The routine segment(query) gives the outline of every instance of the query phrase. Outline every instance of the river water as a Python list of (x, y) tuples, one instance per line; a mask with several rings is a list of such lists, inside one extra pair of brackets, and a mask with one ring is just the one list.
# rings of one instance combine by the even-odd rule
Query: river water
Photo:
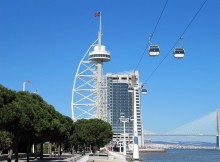
[(142, 162), (220, 162), (220, 150), (213, 150), (209, 149), (209, 150), (202, 149), (194, 150), (195, 149), (187, 150), (183, 150), (177, 149), (179, 150), (167, 150), (166, 152), (156, 153), (148, 153), (140, 154), (140, 157), (144, 159), (143, 160)]

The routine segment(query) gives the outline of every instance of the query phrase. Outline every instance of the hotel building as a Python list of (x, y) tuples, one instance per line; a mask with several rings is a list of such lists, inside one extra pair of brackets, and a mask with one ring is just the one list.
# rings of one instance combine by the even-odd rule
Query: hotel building
[[(132, 77), (135, 78), (135, 83), (137, 87), (141, 87), (140, 82), (139, 75), (139, 71), (134, 71), (136, 72), (131, 72), (119, 73), (115, 74), (109, 73), (106, 74), (107, 96), (107, 121), (112, 125), (113, 135), (113, 141), (123, 141), (124, 133), (124, 128), (123, 123), (121, 123), (119, 119), (121, 114), (124, 114), (125, 118), (129, 118), (130, 120), (133, 116), (134, 112), (133, 113), (134, 107), (136, 103), (136, 111), (137, 119), (138, 139), (138, 143), (139, 147), (144, 145), (143, 130), (142, 116), (141, 109), (141, 88), (132, 93), (129, 92), (128, 93), (128, 89), (132, 84)], [(126, 140), (127, 144), (128, 144), (132, 143), (133, 139), (133, 123), (131, 119), (130, 121), (130, 122), (125, 123)], [(134, 95), (133, 93), (136, 93), (136, 95), (135, 104), (133, 97)]]

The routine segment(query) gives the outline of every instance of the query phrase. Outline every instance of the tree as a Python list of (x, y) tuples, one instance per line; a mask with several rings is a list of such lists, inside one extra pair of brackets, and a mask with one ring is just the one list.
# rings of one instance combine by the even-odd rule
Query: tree
[[(0, 86), (0, 130), (5, 131), (8, 125), (6, 121), (5, 120), (4, 112), (5, 108), (6, 107), (12, 103), (16, 98), (16, 92), (8, 89), (5, 87), (1, 85)], [(9, 153), (8, 157), (8, 161), (11, 161), (12, 153), (12, 149), (11, 147)]]
[(100, 119), (90, 119), (91, 124), (90, 125), (92, 129), (93, 127), (92, 132), (92, 133), (94, 140), (94, 142), (92, 143), (95, 148), (93, 149), (95, 150), (100, 149), (98, 148), (102, 147), (110, 142), (112, 138), (113, 133), (112, 132), (112, 128), (110, 124)]
[(45, 141), (50, 137), (42, 135), (49, 130), (51, 126), (50, 121), (54, 120), (53, 114), (49, 114), (51, 109), (46, 109), (50, 106), (39, 96), (25, 92), (17, 92), (11, 91), (1, 85), (0, 90), (0, 123), (1, 129), (10, 132), (14, 135), (13, 141), (13, 145), (15, 152), (16, 161), (18, 161), (18, 146), (19, 142), (27, 142), (27, 160), (29, 160), (29, 155), (30, 147), (34, 140), (39, 139), (37, 140)]
[[(16, 97), (16, 92), (8, 89), (5, 87), (1, 85), (0, 86), (0, 109), (2, 109), (4, 105), (10, 104)], [(2, 115), (1, 113), (0, 115)]]
[(11, 133), (4, 131), (0, 131), (0, 154), (1, 156), (1, 152), (6, 149), (10, 148), (12, 144), (13, 135)]
[(112, 128), (110, 124), (100, 119), (88, 119), (90, 120), (84, 119), (80, 119), (82, 120), (77, 120), (75, 124), (75, 133), (76, 133), (78, 138), (82, 145), (83, 144), (89, 146), (91, 145), (93, 149), (93, 151), (95, 151), (101, 147), (105, 145), (111, 141), (113, 133), (112, 132)]
[(73, 132), (73, 126), (72, 128), (73, 123), (72, 119), (69, 117), (65, 116), (61, 115), (63, 116), (60, 116), (60, 120), (62, 124), (62, 127), (59, 128), (61, 128), (59, 132), (59, 134), (58, 141), (60, 145), (59, 149), (60, 148), (59, 152), (61, 153), (61, 144), (67, 144), (67, 146), (70, 142), (70, 137)]
[[(56, 142), (60, 144), (65, 143), (69, 143), (71, 139), (70, 138), (73, 130), (72, 127), (72, 122), (71, 118), (63, 115), (56, 111), (54, 107), (43, 100), (39, 95), (35, 94), (31, 94), (28, 92), (16, 92), (8, 89), (0, 85), (0, 131), (7, 131), (13, 135), (12, 141), (13, 149), (14, 147), (16, 161), (18, 161), (18, 153), (19, 149), (18, 147), (19, 143), (27, 144), (27, 161), (29, 161), (30, 146), (34, 143), (35, 145), (40, 143), (43, 151), (43, 143), (48, 141), (52, 142)], [(43, 157), (43, 152), (41, 151), (41, 159)]]
[(27, 92), (17, 92), (16, 94), (16, 98), (10, 103), (6, 105), (4, 105), (1, 111), (2, 115), (2, 119), (0, 123), (1, 123), (6, 131), (11, 132), (14, 136), (13, 144), (14, 146), (16, 161), (18, 161), (18, 148), (19, 142), (23, 141), (27, 141), (27, 156), (28, 158), (31, 142), (33, 139), (35, 131), (35, 126), (38, 121), (39, 116), (36, 102), (33, 102), (33, 99), (31, 95)]
[(73, 127), (73, 131), (70, 136), (69, 141), (71, 151), (72, 153), (74, 148), (75, 152), (79, 151), (78, 150), (78, 146), (80, 145), (80, 141), (75, 131), (74, 132), (74, 128)]

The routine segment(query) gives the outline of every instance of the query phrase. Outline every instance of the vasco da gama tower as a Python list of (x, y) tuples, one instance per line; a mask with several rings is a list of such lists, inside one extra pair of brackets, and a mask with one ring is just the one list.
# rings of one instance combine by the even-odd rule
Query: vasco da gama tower
[[(107, 51), (105, 46), (102, 43), (102, 34), (101, 13), (97, 12), (95, 16), (100, 18), (100, 22), (98, 35), (98, 39), (94, 41), (86, 52), (79, 64), (75, 77), (74, 82), (72, 93), (72, 100), (71, 104), (72, 110), (72, 119), (75, 120), (83, 118), (97, 118), (101, 119), (106, 120), (106, 104), (105, 99), (106, 101), (105, 94), (106, 90), (105, 86), (105, 82), (103, 78), (103, 62), (107, 62), (110, 61), (110, 52)], [(91, 47), (94, 49), (90, 52)]]
[[(72, 119), (75, 121), (83, 118), (87, 119), (92, 118), (98, 118), (104, 120), (108, 122), (112, 125), (114, 136), (113, 140), (120, 139), (122, 138), (123, 124), (119, 123), (120, 113), (124, 113), (126, 117), (132, 117), (134, 113), (134, 104), (136, 108), (137, 121), (138, 141), (140, 147), (143, 143), (142, 121), (141, 114), (141, 104), (140, 89), (135, 93), (135, 102), (133, 98), (132, 99), (133, 94), (128, 92), (128, 88), (131, 83), (131, 79), (133, 75), (136, 78), (135, 83), (139, 88), (140, 86), (139, 74), (138, 71), (118, 74), (111, 74), (103, 75), (103, 63), (110, 61), (110, 53), (102, 43), (102, 34), (101, 13), (99, 12), (94, 15), (98, 17), (100, 21), (99, 28), (98, 37), (90, 46), (86, 52), (83, 56), (78, 66), (74, 80), (72, 94), (71, 109), (72, 107)], [(132, 142), (133, 130), (133, 121), (126, 124), (126, 134), (127, 143)]]

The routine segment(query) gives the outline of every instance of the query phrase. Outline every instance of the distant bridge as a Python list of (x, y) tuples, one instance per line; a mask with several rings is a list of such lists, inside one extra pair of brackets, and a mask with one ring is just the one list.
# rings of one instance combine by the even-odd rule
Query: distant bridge
[(163, 136), (182, 137), (216, 137), (216, 144), (218, 149), (220, 149), (220, 109), (217, 109), (216, 111), (206, 115), (189, 123), (183, 125), (175, 129), (165, 133), (157, 133), (146, 130), (144, 133), (144, 136), (147, 137), (151, 137), (155, 136), (160, 137), (158, 136), (165, 137)]

